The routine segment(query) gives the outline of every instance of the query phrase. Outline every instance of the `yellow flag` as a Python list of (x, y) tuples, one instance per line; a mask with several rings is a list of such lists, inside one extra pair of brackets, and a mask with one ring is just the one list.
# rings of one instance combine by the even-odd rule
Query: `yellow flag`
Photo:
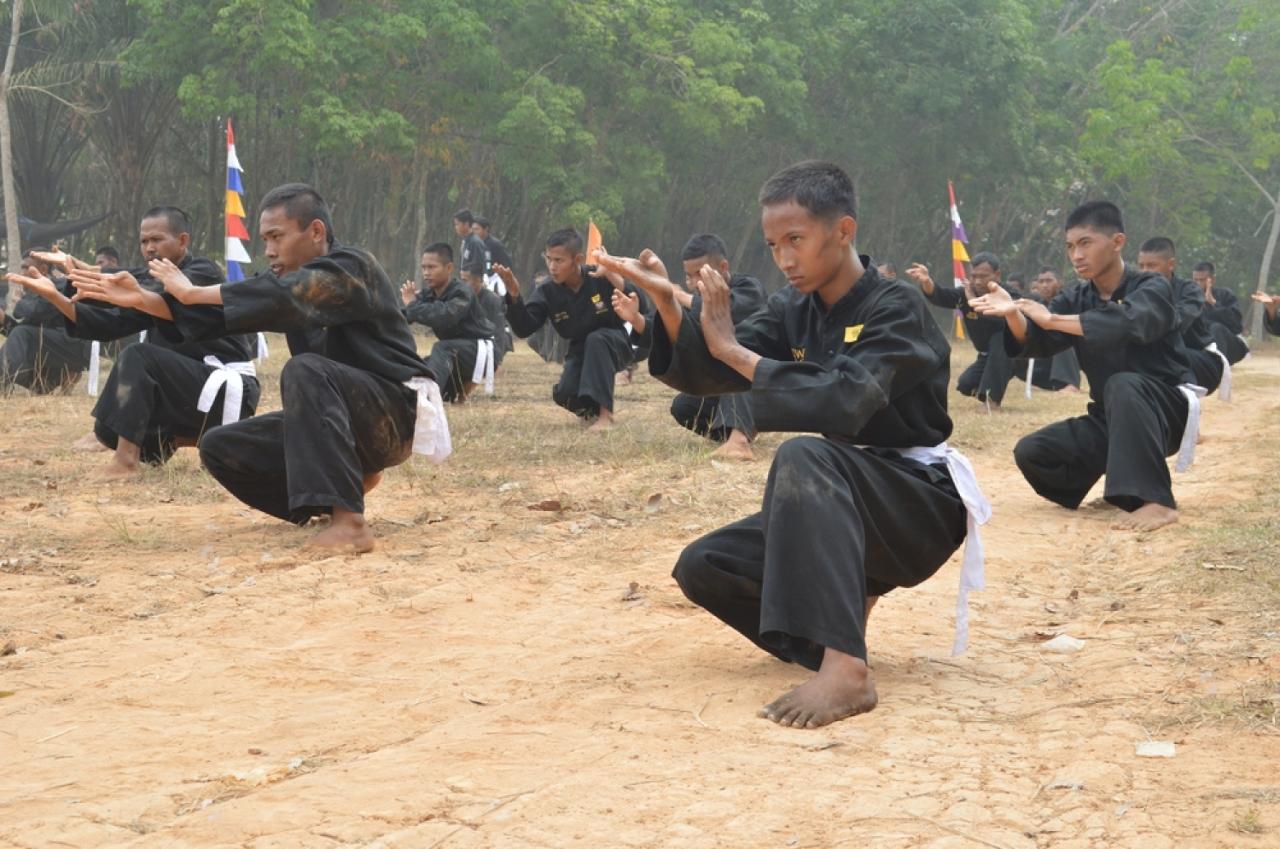
[(600, 232), (594, 222), (589, 220), (586, 250), (586, 260), (588, 263), (592, 262), (593, 253), (602, 246), (602, 237)]
[(964, 325), (962, 314), (957, 310), (955, 317), (955, 338), (962, 342), (965, 338)]

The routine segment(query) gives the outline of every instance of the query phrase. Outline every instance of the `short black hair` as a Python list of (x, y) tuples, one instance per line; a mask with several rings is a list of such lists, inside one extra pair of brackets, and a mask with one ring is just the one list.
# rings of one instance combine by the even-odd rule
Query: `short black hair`
[(170, 232), (174, 235), (190, 234), (191, 230), (190, 219), (187, 213), (176, 206), (160, 205), (148, 209), (143, 215), (141, 220), (156, 218), (165, 218)]
[(439, 256), (446, 264), (454, 262), (454, 253), (452, 248), (449, 244), (442, 242), (430, 243), (422, 249), (421, 255), (432, 254)]
[(1001, 267), (1000, 260), (994, 253), (984, 251), (973, 255), (970, 260), (970, 265), (973, 269), (980, 265), (985, 264), (990, 265), (993, 271), (999, 271)]
[(1052, 274), (1060, 283), (1062, 280), (1062, 275), (1056, 268), (1046, 265), (1042, 265), (1037, 272), (1037, 276), (1045, 274)]
[(259, 205), (260, 212), (276, 208), (283, 208), (287, 217), (297, 222), (300, 228), (306, 228), (315, 220), (321, 221), (325, 228), (328, 245), (333, 245), (334, 236), (329, 207), (316, 190), (307, 184), (299, 183), (289, 183), (274, 188), (265, 195)]
[(1149, 238), (1140, 245), (1140, 253), (1147, 253), (1158, 254), (1170, 258), (1176, 256), (1176, 248), (1174, 243), (1171, 239), (1161, 236)]
[(1075, 208), (1067, 217), (1064, 228), (1068, 230), (1079, 227), (1084, 227), (1110, 235), (1124, 232), (1123, 220), (1120, 209), (1113, 203), (1106, 201), (1089, 201)]
[(116, 263), (120, 263), (120, 256), (116, 248), (110, 245), (104, 245), (95, 249), (94, 254), (95, 257), (105, 255), (112, 259)]
[(1200, 272), (1205, 272), (1212, 276), (1216, 276), (1216, 270), (1214, 264), (1208, 261), (1200, 261), (1194, 266), (1193, 271)]
[(486, 230), (490, 229), (491, 225), (489, 219), (483, 216), (475, 216), (471, 223), (477, 225)]
[(475, 222), (475, 217), (469, 208), (463, 208), (454, 213), (453, 219), (456, 221), (461, 221), (469, 225)]
[(758, 201), (761, 206), (771, 206), (793, 201), (813, 215), (830, 220), (845, 216), (857, 219), (857, 198), (854, 183), (847, 173), (835, 164), (809, 159), (784, 168), (766, 181), (759, 192)]
[(681, 258), (682, 262), (705, 257), (709, 258), (728, 259), (728, 250), (724, 241), (718, 235), (709, 233), (700, 233), (692, 236), (682, 249)]
[(583, 238), (574, 228), (564, 228), (555, 231), (548, 236), (546, 243), (546, 248), (563, 246), (573, 255), (580, 254), (584, 248)]

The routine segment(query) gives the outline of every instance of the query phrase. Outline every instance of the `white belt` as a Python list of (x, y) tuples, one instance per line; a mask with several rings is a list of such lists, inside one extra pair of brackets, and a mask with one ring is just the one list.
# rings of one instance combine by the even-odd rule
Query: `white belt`
[(478, 339), (475, 366), (471, 380), (473, 384), (482, 384), (486, 395), (494, 395), (494, 377), (495, 367), (494, 344), (491, 339)]
[(1231, 388), (1232, 376), (1231, 365), (1225, 354), (1219, 349), (1215, 341), (1205, 348), (1206, 351), (1210, 351), (1218, 356), (1222, 362), (1223, 366), (1223, 374), (1218, 389), (1218, 396), (1224, 402), (1229, 403), (1231, 400)]
[(957, 595), (955, 637), (952, 654), (957, 656), (967, 649), (969, 632), (968, 595), (971, 590), (981, 590), (985, 587), (984, 552), (978, 526), (988, 523), (991, 516), (991, 506), (979, 487), (973, 468), (967, 457), (944, 442), (935, 446), (916, 447), (894, 450), (905, 458), (927, 465), (945, 462), (957, 492), (965, 506), (967, 514), (967, 532)]
[(495, 273), (490, 273), (485, 275), (484, 280), (485, 286), (501, 296), (505, 296), (506, 292), (506, 288), (500, 276)]
[(256, 359), (260, 362), (266, 360), (269, 356), (269, 351), (266, 337), (264, 333), (260, 332), (257, 335), (257, 355)]
[(1180, 473), (1187, 471), (1191, 466), (1194, 460), (1195, 449), (1199, 434), (1199, 427), (1201, 408), (1200, 399), (1207, 394), (1207, 390), (1203, 387), (1193, 384), (1182, 384), (1178, 388), (1187, 400), (1188, 410), (1186, 421), (1180, 443), (1174, 470)]
[(1034, 359), (1028, 358), (1025, 382), (1025, 398), (1029, 400), (1032, 398), (1032, 386), (1034, 363)]
[(227, 363), (225, 364), (212, 354), (204, 358), (203, 363), (216, 369), (208, 377), (201, 391), (197, 405), (197, 410), (206, 413), (210, 411), (220, 389), (226, 385), (222, 418), (222, 425), (231, 424), (239, 420), (243, 397), (244, 386), (242, 376), (257, 377), (253, 361)]
[(141, 343), (145, 343), (147, 338), (148, 331), (144, 330), (139, 333), (139, 337), (138, 341)]
[(91, 342), (87, 391), (90, 396), (96, 397), (99, 391), (100, 365), (100, 357), (101, 345), (99, 341), (95, 340)]
[(412, 452), (424, 455), (435, 462), (443, 462), (452, 452), (451, 439), (441, 394), (435, 381), (427, 377), (415, 377), (403, 384), (417, 392), (417, 407)]

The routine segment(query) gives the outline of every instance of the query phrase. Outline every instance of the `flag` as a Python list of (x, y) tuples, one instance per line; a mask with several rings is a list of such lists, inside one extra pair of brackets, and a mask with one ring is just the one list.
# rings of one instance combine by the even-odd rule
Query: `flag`
[(588, 233), (586, 251), (586, 262), (591, 264), (593, 252), (602, 246), (602, 237), (600, 232), (593, 220), (589, 220), (588, 227)]
[[(952, 225), (952, 253), (954, 286), (963, 287), (967, 280), (966, 265), (970, 260), (966, 247), (968, 240), (959, 213), (956, 201), (953, 183), (948, 180), (948, 187), (950, 206), (950, 214)], [(958, 340), (964, 340), (962, 311), (957, 310), (956, 315), (955, 335)]]
[(242, 177), (243, 173), (236, 152), (232, 122), (228, 120), (226, 129), (227, 145), (227, 169), (225, 219), (225, 228), (226, 238), (225, 257), (227, 269), (227, 280), (231, 282), (243, 280), (245, 276), (240, 265), (250, 263), (251, 259), (245, 248), (245, 242), (250, 238), (244, 220), (246, 214), (242, 200), (244, 190)]

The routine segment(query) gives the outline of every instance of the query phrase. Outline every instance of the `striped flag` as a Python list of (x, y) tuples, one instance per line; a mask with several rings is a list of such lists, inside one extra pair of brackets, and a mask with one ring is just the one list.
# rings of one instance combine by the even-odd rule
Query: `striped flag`
[[(956, 201), (953, 183), (948, 180), (948, 187), (950, 206), (950, 213), (952, 224), (952, 251), (954, 286), (963, 287), (967, 280), (966, 264), (970, 261), (966, 246), (968, 239), (961, 221)], [(962, 311), (957, 310), (956, 317), (956, 338), (961, 340), (965, 339), (963, 327)]]
[(225, 214), (225, 224), (226, 240), (225, 257), (227, 269), (227, 280), (231, 282), (243, 280), (244, 274), (241, 265), (250, 263), (251, 259), (245, 248), (245, 242), (250, 238), (245, 225), (245, 211), (242, 200), (244, 190), (242, 178), (243, 173), (236, 152), (232, 122), (228, 119), (226, 131), (227, 141), (227, 176)]

